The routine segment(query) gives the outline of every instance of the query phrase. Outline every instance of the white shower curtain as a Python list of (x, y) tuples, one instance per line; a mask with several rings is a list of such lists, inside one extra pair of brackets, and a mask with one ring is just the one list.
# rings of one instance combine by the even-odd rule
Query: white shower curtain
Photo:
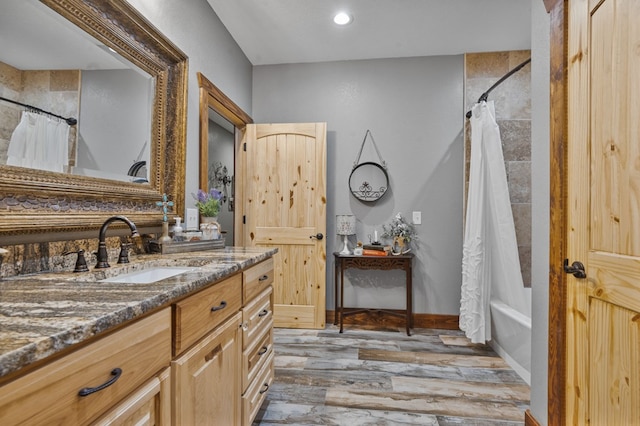
[(64, 172), (68, 162), (68, 149), (69, 125), (63, 121), (33, 112), (23, 111), (21, 120), (12, 135), (9, 145), (7, 163), (9, 165), (59, 172)]
[(511, 208), (499, 129), (495, 119), (494, 101), (484, 101), (472, 107), (471, 128), (471, 149), (470, 168), (463, 250), (461, 304), (459, 326), (473, 343), (484, 343), (491, 339), (490, 304), (492, 292), (499, 293), (504, 303), (509, 303), (523, 286), (515, 230)]

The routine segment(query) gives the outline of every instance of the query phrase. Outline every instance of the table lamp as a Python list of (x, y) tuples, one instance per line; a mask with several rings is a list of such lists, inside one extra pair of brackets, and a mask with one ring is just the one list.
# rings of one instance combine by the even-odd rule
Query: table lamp
[(347, 255), (351, 254), (351, 253), (348, 247), (348, 235), (356, 235), (356, 219), (354, 215), (336, 215), (336, 224), (337, 234), (343, 236), (343, 240), (344, 246), (340, 254)]

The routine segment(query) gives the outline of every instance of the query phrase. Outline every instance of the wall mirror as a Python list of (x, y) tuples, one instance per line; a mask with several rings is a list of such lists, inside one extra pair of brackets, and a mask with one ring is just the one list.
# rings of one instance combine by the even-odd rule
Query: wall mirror
[(234, 232), (235, 218), (235, 201), (238, 194), (235, 183), (235, 156), (242, 132), (246, 125), (253, 122), (252, 118), (239, 107), (202, 74), (197, 72), (200, 94), (200, 151), (199, 184), (201, 189), (217, 188), (223, 192), (224, 200), (218, 219), (225, 235), (227, 245), (235, 244), (238, 237)]
[[(4, 3), (0, 15), (0, 40), (4, 41), (0, 56), (3, 77), (0, 81), (0, 164), (142, 183), (148, 181), (146, 164), (150, 163), (150, 138), (155, 79), (112, 49), (72, 24), (60, 15), (37, 0)], [(59, 120), (60, 116), (75, 120), (75, 124)], [(17, 37), (13, 34), (24, 34), (24, 28), (30, 28), (26, 35)]]
[[(48, 241), (77, 238), (79, 234), (94, 232), (110, 214), (126, 214), (141, 228), (159, 226), (162, 217), (156, 203), (165, 192), (175, 205), (174, 212), (183, 212), (184, 182), (187, 57), (124, 0), (22, 0), (24, 7), (10, 15), (2, 6), (3, 18), (18, 22), (21, 28), (33, 28), (27, 24), (31, 18), (45, 16), (66, 25), (65, 29), (56, 31), (76, 34), (77, 44), (62, 46), (78, 58), (83, 57), (86, 78), (79, 77), (77, 85), (92, 87), (103, 109), (97, 112), (85, 109), (91, 104), (90, 98), (83, 96), (78, 108), (77, 144), (72, 161), (77, 161), (74, 168), (60, 172), (2, 164), (0, 168), (0, 235), (6, 244), (33, 241)], [(97, 80), (115, 80), (109, 92), (137, 93), (135, 100), (102, 96), (97, 92), (108, 90), (99, 87)], [(52, 66), (42, 60), (41, 71), (54, 74), (50, 81), (69, 83), (57, 70), (67, 67), (81, 69), (78, 64)], [(87, 65), (84, 46), (88, 43), (102, 50), (103, 57)], [(119, 72), (118, 78), (106, 74), (105, 67)], [(21, 31), (19, 38), (30, 38), (30, 31)], [(24, 52), (34, 58), (43, 58), (43, 54)], [(60, 98), (51, 95), (53, 104), (60, 105)], [(8, 43), (0, 30), (0, 40), (5, 47)], [(113, 164), (116, 168), (101, 170), (105, 164)], [(55, 40), (46, 40), (52, 43), (50, 50), (55, 51)], [(35, 44), (49, 44), (36, 39)], [(124, 118), (134, 118), (126, 123)], [(66, 55), (56, 54), (60, 59)]]

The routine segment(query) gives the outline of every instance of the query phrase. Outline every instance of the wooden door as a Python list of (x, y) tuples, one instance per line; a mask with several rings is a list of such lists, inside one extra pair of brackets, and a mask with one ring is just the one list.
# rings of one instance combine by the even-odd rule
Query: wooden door
[(277, 247), (279, 252), (274, 256), (274, 326), (278, 327), (322, 329), (325, 325), (326, 225), (326, 123), (303, 123), (299, 124), (249, 124), (245, 130), (243, 147), (245, 156), (242, 194), (244, 202), (244, 246)]
[(640, 78), (640, 0), (570, 1), (569, 18), (569, 63), (568, 222), (567, 252), (571, 262), (578, 260), (585, 264), (587, 278), (581, 279), (570, 276), (567, 282), (567, 399), (566, 412), (567, 424), (616, 425), (640, 424)]

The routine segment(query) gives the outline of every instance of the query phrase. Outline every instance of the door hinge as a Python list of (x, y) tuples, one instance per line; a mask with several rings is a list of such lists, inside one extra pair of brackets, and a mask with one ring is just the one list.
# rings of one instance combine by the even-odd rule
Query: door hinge
[(243, 215), (243, 224), (246, 224), (246, 215)]

